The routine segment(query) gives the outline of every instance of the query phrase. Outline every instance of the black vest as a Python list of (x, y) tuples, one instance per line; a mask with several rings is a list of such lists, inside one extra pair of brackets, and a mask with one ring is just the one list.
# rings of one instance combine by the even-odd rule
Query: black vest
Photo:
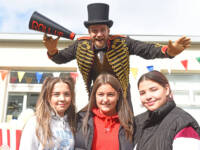
[(137, 150), (172, 150), (172, 146), (175, 135), (182, 129), (188, 126), (189, 126), (193, 127), (200, 136), (200, 131), (199, 126), (195, 119), (189, 114), (175, 105), (174, 101), (169, 101), (169, 102), (157, 110), (153, 112), (148, 111), (136, 117), (136, 133), (135, 138), (137, 145)]

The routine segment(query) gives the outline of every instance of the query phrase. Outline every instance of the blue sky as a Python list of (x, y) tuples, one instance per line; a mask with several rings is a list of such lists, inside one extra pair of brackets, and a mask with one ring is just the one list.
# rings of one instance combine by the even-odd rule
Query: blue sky
[(109, 18), (114, 21), (114, 25), (111, 29), (111, 33), (116, 34), (127, 34), (162, 35), (200, 35), (200, 0), (97, 0), (30, 0), (0, 0), (0, 33), (36, 33), (28, 29), (29, 20), (33, 12), (37, 11), (45, 16), (77, 34), (86, 34), (88, 30), (84, 27), (83, 22), (87, 20), (87, 4), (94, 2), (107, 2), (110, 6), (110, 13)]

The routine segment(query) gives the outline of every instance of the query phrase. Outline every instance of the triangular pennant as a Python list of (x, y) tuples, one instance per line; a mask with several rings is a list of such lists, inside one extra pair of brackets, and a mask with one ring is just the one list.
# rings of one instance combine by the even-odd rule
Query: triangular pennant
[(200, 64), (200, 57), (197, 57), (196, 59)]
[(70, 72), (70, 76), (72, 77), (75, 82), (76, 82), (76, 78), (78, 77), (78, 73), (76, 72)]
[(131, 71), (134, 78), (136, 79), (138, 73), (138, 69), (136, 68), (130, 68), (130, 72)]
[(3, 82), (6, 77), (8, 73), (8, 71), (6, 70), (0, 70), (0, 73), (1, 75), (2, 80)]
[(21, 82), (24, 76), (25, 72), (17, 72), (18, 76), (19, 83), (20, 82)]
[(55, 77), (59, 77), (60, 76), (60, 72), (53, 72), (53, 76)]
[(40, 83), (40, 81), (42, 78), (43, 73), (41, 72), (36, 72), (36, 75), (37, 83)]
[(188, 64), (188, 60), (182, 60), (181, 62), (185, 69), (186, 70), (187, 70)]
[(31, 83), (32, 81), (32, 77), (25, 77), (26, 83)]
[(147, 66), (148, 71), (153, 71), (154, 70), (154, 66), (150, 65), (152, 66)]
[(17, 77), (11, 77), (10, 81), (11, 83), (15, 83), (17, 79)]

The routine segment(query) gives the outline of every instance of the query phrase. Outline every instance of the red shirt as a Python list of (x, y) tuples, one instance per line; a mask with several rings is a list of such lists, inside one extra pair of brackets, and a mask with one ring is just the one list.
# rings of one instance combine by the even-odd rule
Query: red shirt
[(92, 146), (92, 150), (119, 150), (119, 140), (118, 136), (120, 125), (120, 124), (119, 120), (118, 115), (111, 116), (107, 116), (103, 114), (100, 113), (99, 109), (95, 109), (97, 108), (93, 109), (93, 113), (96, 115), (93, 117), (94, 123), (94, 134)]

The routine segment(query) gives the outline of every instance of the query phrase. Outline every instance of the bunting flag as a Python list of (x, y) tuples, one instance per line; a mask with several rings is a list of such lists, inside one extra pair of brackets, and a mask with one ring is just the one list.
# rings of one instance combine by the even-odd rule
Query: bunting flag
[(76, 82), (76, 78), (78, 77), (78, 73), (76, 72), (70, 72), (70, 76), (72, 77), (75, 82)]
[(3, 82), (6, 77), (8, 73), (8, 71), (6, 70), (0, 70), (0, 74)]
[(17, 79), (17, 77), (11, 77), (10, 81), (11, 83), (15, 83)]
[(31, 83), (32, 81), (32, 77), (25, 77), (26, 84), (27, 83)]
[(38, 83), (40, 83), (41, 78), (42, 80), (43, 72), (36, 72), (36, 78)]
[(197, 57), (196, 59), (198, 62), (199, 64), (200, 62), (200, 57)]
[(182, 60), (181, 62), (185, 69), (186, 70), (187, 70), (188, 64), (188, 60)]
[(150, 65), (152, 66), (147, 66), (148, 71), (153, 71), (154, 70), (154, 66)]
[(60, 72), (53, 72), (53, 76), (55, 77), (59, 77), (60, 76)]
[(25, 72), (17, 72), (18, 76), (19, 83), (20, 82), (21, 82), (24, 76)]
[(138, 73), (138, 69), (136, 68), (130, 68), (130, 72), (131, 71), (134, 78), (136, 79)]

